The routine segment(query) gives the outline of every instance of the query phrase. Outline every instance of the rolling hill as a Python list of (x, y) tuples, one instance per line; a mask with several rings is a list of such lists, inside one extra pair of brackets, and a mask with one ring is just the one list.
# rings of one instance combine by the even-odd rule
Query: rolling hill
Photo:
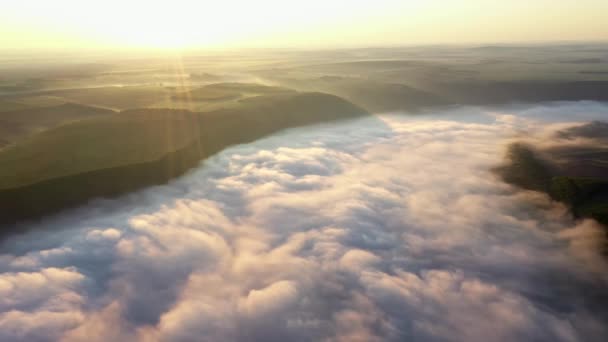
[(164, 183), (184, 173), (205, 158), (231, 145), (250, 142), (283, 129), (304, 125), (368, 115), (366, 111), (336, 96), (319, 93), (283, 93), (275, 95), (261, 96), (244, 101), (239, 107), (203, 113), (165, 109), (136, 109), (66, 124), (36, 135), (0, 152), (0, 206), (2, 213), (0, 224), (11, 224), (20, 220), (37, 218), (71, 207), (77, 206), (95, 197), (112, 197), (152, 185)]
[(86, 119), (113, 114), (113, 111), (99, 108), (70, 103), (45, 107), (33, 107), (25, 106), (16, 110), (12, 110), (0, 111), (0, 148), (35, 133), (72, 121)]

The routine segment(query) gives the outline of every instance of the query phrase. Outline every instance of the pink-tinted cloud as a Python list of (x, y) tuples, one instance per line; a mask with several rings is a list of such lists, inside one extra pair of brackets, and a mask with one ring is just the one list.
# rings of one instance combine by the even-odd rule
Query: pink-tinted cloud
[(225, 341), (248, 340), (271, 341), (382, 341), (386, 340), (457, 341), (603, 341), (608, 332), (604, 324), (608, 310), (592, 301), (607, 297), (606, 261), (600, 252), (601, 230), (593, 221), (576, 222), (565, 207), (540, 194), (521, 191), (499, 181), (490, 170), (501, 161), (504, 145), (525, 131), (549, 132), (545, 121), (558, 116), (562, 128), (568, 111), (608, 113), (608, 108), (591, 102), (509, 109), (464, 108), (444, 112), (433, 118), (388, 116), (292, 130), (252, 144), (234, 147), (204, 162), (198, 169), (166, 186), (157, 187), (116, 200), (97, 202), (38, 225), (45, 229), (5, 241), (0, 258), (0, 340), (29, 341)]

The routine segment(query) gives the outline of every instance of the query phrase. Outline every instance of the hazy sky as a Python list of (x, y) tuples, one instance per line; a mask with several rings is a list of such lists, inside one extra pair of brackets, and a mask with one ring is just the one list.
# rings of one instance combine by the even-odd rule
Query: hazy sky
[(102, 46), (163, 47), (314, 47), (461, 43), (608, 40), (608, 1), (604, 0), (442, 0), (315, 0), (299, 1), (277, 0), (227, 0), (219, 1), (173, 0), (169, 1), (117, 0), (90, 1), (70, 0), (23, 0), (17, 1), (1, 0), (0, 5), (0, 46), (4, 48), (73, 48)]

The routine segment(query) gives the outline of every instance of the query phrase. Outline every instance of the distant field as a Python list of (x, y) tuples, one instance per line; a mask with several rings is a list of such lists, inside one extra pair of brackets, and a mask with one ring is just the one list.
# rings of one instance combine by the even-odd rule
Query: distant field
[(343, 97), (365, 108), (370, 111), (380, 112), (384, 111), (405, 110), (405, 109), (414, 110), (426, 107), (438, 106), (448, 104), (440, 95), (403, 84), (397, 83), (388, 83), (372, 80), (354, 77), (323, 76), (319, 78), (303, 80), (291, 79), (283, 79), (284, 84), (292, 87), (296, 89), (311, 90), (316, 90), (316, 89)]
[(151, 85), (123, 86), (108, 86), (88, 88), (80, 88), (42, 91), (32, 94), (7, 96), (8, 100), (0, 102), (0, 111), (5, 111), (35, 107), (46, 107), (55, 106), (65, 103), (73, 103), (116, 110), (122, 110), (138, 108), (166, 108), (185, 109), (197, 111), (205, 111), (218, 109), (224, 106), (233, 106), (234, 102), (247, 97), (275, 94), (294, 91), (283, 87), (277, 87), (251, 83), (230, 82), (230, 83), (221, 82), (199, 86), (189, 83), (178, 86)]
[(121, 87), (115, 86), (111, 87), (87, 88), (64, 90), (60, 90), (49, 92), (48, 94), (62, 98), (67, 101), (118, 110), (146, 107), (152, 104), (170, 96), (173, 92), (172, 90), (162, 86), (129, 86)]
[(310, 91), (318, 90), (339, 95), (371, 111), (413, 111), (434, 106), (466, 104), (495, 104), (569, 100), (591, 100), (608, 101), (608, 61), (605, 57), (608, 50), (605, 45), (590, 49), (564, 45), (566, 46), (521, 46), (453, 47), (421, 47), (386, 49), (353, 50), (351, 55), (346, 52), (338, 59), (255, 70), (256, 75), (294, 89)]
[(67, 103), (69, 101), (60, 97), (52, 96), (47, 96), (41, 95), (43, 96), (26, 96), (13, 99), (16, 102), (23, 104), (28, 107), (48, 107), (61, 105)]
[(215, 83), (195, 88), (191, 90), (178, 91), (169, 98), (161, 102), (154, 104), (153, 107), (167, 108), (186, 109), (197, 111), (208, 111), (217, 110), (223, 108), (231, 108), (240, 105), (240, 101), (251, 97), (287, 93), (293, 93), (293, 90), (281, 87), (276, 87), (250, 83), (240, 83), (233, 82), (229, 83)]
[(188, 91), (176, 93), (172, 99), (185, 100), (212, 101), (236, 99), (251, 96), (256, 96), (289, 92), (293, 91), (282, 87), (276, 87), (250, 83), (216, 83), (204, 86)]
[(0, 86), (0, 95), (4, 101), (19, 102), (24, 98), (49, 97), (64, 101), (119, 110), (138, 108), (170, 108), (206, 111), (235, 106), (240, 98), (263, 95), (286, 88), (309, 92), (323, 92), (340, 96), (371, 111), (417, 111), (427, 107), (463, 104), (496, 104), (564, 100), (593, 100), (608, 101), (608, 47), (604, 44), (580, 45), (556, 45), (504, 46), (405, 47), (369, 49), (347, 49), (330, 51), (258, 51), (247, 54), (233, 53), (184, 55), (177, 58), (143, 57), (135, 59), (114, 59), (103, 61), (53, 63), (53, 67), (26, 68), (13, 64), (3, 66), (0, 62), (0, 75), (4, 76)]

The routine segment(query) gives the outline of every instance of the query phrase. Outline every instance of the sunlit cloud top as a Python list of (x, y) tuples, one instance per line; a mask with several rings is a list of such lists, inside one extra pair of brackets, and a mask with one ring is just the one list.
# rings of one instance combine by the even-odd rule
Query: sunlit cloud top
[(103, 46), (159, 47), (163, 48), (188, 47), (316, 47), (495, 42), (548, 41), (565, 40), (608, 40), (608, 24), (604, 19), (608, 12), (608, 2), (599, 0), (559, 1), (540, 0), (536, 1), (466, 0), (425, 1), (407, 0), (319, 0), (297, 1), (263, 0), (256, 1), (242, 0), (210, 1), (178, 0), (167, 1), (119, 0), (91, 1), (59, 0), (53, 1), (24, 0), (3, 2), (0, 6), (0, 45), (5, 48), (73, 48)]

